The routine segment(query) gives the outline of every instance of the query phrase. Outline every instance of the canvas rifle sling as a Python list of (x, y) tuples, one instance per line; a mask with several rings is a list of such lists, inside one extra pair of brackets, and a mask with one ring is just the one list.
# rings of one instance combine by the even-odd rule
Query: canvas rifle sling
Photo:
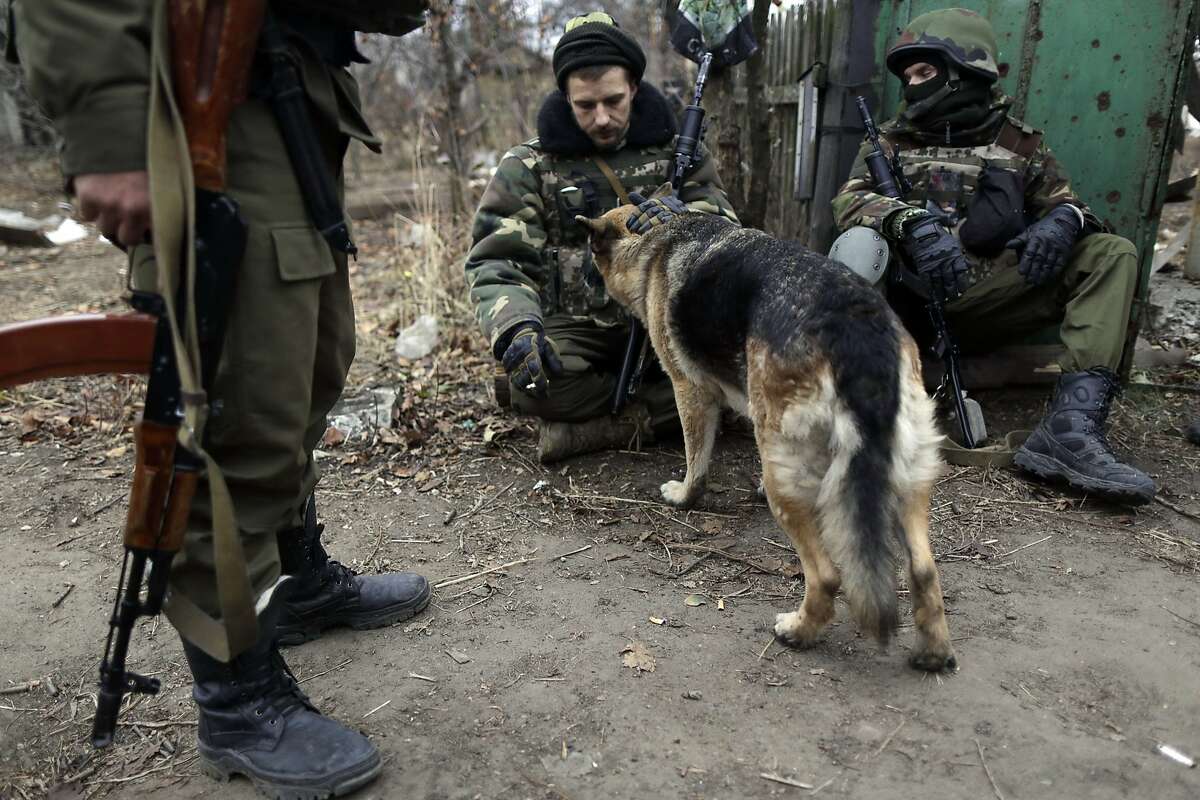
[[(179, 591), (170, 591), (164, 611), (182, 636), (216, 659), (227, 662), (254, 644), (258, 637), (257, 613), (230, 494), (217, 463), (201, 446), (209, 406), (200, 380), (199, 339), (195, 322), (194, 259), (195, 192), (186, 132), (173, 94), (169, 52), (167, 0), (156, 0), (154, 17), (147, 157), (157, 276), (155, 290), (164, 302), (171, 330), (181, 387), (184, 418), (178, 432), (178, 443), (204, 460), (211, 498), (214, 558), (220, 618), (215, 620)], [(185, 281), (186, 313), (182, 330), (177, 302), (180, 277)]]

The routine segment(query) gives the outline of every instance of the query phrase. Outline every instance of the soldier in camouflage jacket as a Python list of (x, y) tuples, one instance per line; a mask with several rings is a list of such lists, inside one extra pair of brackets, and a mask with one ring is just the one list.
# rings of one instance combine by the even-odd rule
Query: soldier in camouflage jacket
[[(497, 375), (497, 399), (509, 398), (513, 409), (542, 419), (539, 454), (545, 462), (604, 447), (627, 446), (636, 435), (644, 439), (678, 426), (672, 390), (665, 376), (648, 374), (636, 403), (619, 419), (608, 415), (629, 328), (629, 315), (609, 296), (591, 263), (586, 230), (573, 221), (577, 214), (596, 217), (628, 201), (629, 193), (649, 195), (668, 179), (676, 132), (676, 120), (661, 92), (641, 78), (646, 63), (640, 47), (605, 14), (595, 13), (573, 19), (556, 47), (553, 62), (559, 88), (545, 99), (537, 117), (538, 137), (506, 152), (486, 189), (474, 219), (473, 244), (465, 266), (475, 317), (505, 373)], [(690, 210), (718, 214), (737, 222), (711, 157), (702, 149), (677, 198)]]
[(1118, 461), (1103, 435), (1109, 406), (1118, 386), (1117, 378), (1137, 276), (1137, 255), (1130, 241), (1111, 234), (1072, 190), (1068, 176), (1036, 130), (1009, 115), (1011, 101), (997, 88), (996, 41), (988, 20), (966, 9), (946, 9), (915, 17), (888, 53), (887, 65), (906, 85), (899, 117), (881, 126), (883, 144), (890, 154), (899, 149), (902, 169), (914, 188), (902, 200), (877, 193), (864, 159), (870, 145), (865, 143), (850, 177), (832, 203), (841, 230), (863, 225), (883, 235), (942, 300), (952, 329), (964, 350), (985, 350), (1056, 324), (1065, 348), (1061, 375), (1049, 412), (1016, 456), (1015, 463), (1028, 472), (1119, 501), (1148, 503), (1157, 488), (1144, 472)]

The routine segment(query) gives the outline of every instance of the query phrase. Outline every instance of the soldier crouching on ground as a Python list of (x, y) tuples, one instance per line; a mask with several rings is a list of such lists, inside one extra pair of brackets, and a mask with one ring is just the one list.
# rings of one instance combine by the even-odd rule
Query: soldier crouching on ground
[(505, 373), (497, 378), (497, 400), (541, 420), (538, 455), (546, 463), (582, 453), (648, 441), (679, 429), (671, 382), (659, 370), (646, 376), (637, 399), (617, 418), (609, 413), (631, 324), (627, 312), (609, 298), (590, 259), (586, 230), (573, 221), (577, 214), (595, 218), (629, 200), (640, 204), (641, 214), (630, 226), (638, 233), (683, 210), (707, 212), (737, 221), (711, 158), (702, 148), (678, 195), (646, 201), (641, 197), (668, 180), (677, 121), (659, 90), (642, 79), (646, 61), (642, 48), (605, 13), (596, 12), (572, 19), (555, 48), (552, 64), (559, 89), (545, 99), (537, 117), (538, 138), (507, 151), (484, 194), (474, 220), (473, 246), (465, 266), (476, 317)]
[(1150, 476), (1116, 458), (1105, 437), (1106, 418), (1119, 385), (1117, 378), (1137, 276), (1137, 253), (1129, 240), (1104, 232), (1104, 225), (1072, 191), (1066, 173), (1036, 131), (1007, 114), (1012, 102), (999, 90), (995, 36), (988, 20), (966, 9), (945, 9), (914, 18), (887, 55), (887, 66), (904, 83), (904, 100), (898, 117), (880, 127), (887, 147), (900, 149), (903, 170), (914, 189), (903, 201), (876, 193), (864, 160), (866, 147), (832, 206), (841, 230), (864, 225), (883, 235), (944, 298), (947, 319), (963, 351), (980, 352), (1056, 324), (1066, 350), (1049, 411), (1014, 457), (1019, 468), (1043, 478), (1063, 481), (1080, 490), (1120, 502), (1147, 503), (1157, 490)]
[[(355, 349), (355, 329), (346, 255), (333, 252), (313, 224), (269, 100), (269, 81), (260, 66), (251, 77), (251, 97), (235, 109), (229, 129), (227, 190), (248, 222), (248, 239), (229, 307), (223, 354), (210, 394), (215, 412), (206, 430), (205, 447), (227, 477), (252, 590), (259, 597), (258, 640), (225, 664), (200, 648), (197, 627), (166, 611), (180, 632), (199, 711), (199, 751), (206, 770), (219, 775), (244, 774), (268, 796), (326, 797), (344, 793), (375, 779), (383, 766), (379, 752), (365, 736), (316, 711), (286, 667), (276, 647), (310, 640), (330, 626), (379, 627), (410, 617), (429, 604), (430, 586), (414, 573), (361, 576), (330, 558), (322, 545), (313, 492), (319, 476), (313, 452), (326, 427), (326, 416), (341, 394)], [(17, 0), (10, 8), (10, 58), (20, 56), (30, 88), (62, 135), (62, 165), (83, 217), (130, 251), (134, 284), (153, 285), (153, 252), (145, 243), (151, 231), (147, 146), (153, 0)], [(356, 83), (345, 67), (361, 58), (354, 41), (358, 25), (399, 34), (422, 25), (423, 2), (332, 3), (292, 1), (272, 4), (290, 57), (303, 73), (312, 124), (323, 148), (323, 167), (340, 185), (342, 156), (352, 137), (377, 150), (379, 144), (360, 115)], [(192, 506), (183, 548), (172, 562), (170, 600), (182, 598), (211, 618), (219, 614), (210, 491), (202, 482)]]

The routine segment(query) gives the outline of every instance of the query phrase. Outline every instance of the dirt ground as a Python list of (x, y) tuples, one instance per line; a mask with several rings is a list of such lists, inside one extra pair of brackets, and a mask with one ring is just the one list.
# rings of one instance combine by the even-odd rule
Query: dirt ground
[[(797, 560), (755, 492), (758, 468), (752, 440), (734, 425), (720, 438), (711, 491), (698, 511), (682, 514), (659, 504), (656, 486), (683, 471), (682, 444), (580, 458), (551, 470), (535, 464), (533, 427), (496, 411), (487, 395), (488, 357), (474, 332), (452, 327), (429, 359), (401, 364), (390, 352), (398, 320), (394, 231), (376, 222), (360, 229), (364, 252), (354, 273), (359, 300), (360, 354), (351, 377), (351, 399), (388, 387), (400, 395), (396, 426), (327, 442), (319, 494), (329, 550), (362, 572), (411, 567), (442, 583), (429, 610), (410, 622), (374, 632), (337, 632), (287, 653), (288, 663), (320, 709), (369, 734), (385, 754), (385, 772), (362, 798), (685, 798), (689, 800), (823, 796), (854, 798), (1196, 798), (1200, 774), (1160, 754), (1160, 743), (1200, 758), (1200, 477), (1200, 451), (1181, 440), (1181, 427), (1200, 414), (1198, 369), (1184, 365), (1147, 372), (1115, 407), (1112, 441), (1160, 481), (1163, 503), (1127, 510), (1028, 482), (1005, 470), (949, 469), (933, 495), (933, 530), (960, 671), (943, 677), (915, 673), (905, 665), (910, 625), (888, 653), (858, 635), (845, 614), (816, 649), (798, 653), (772, 643), (774, 614), (796, 607), (803, 589)], [(147, 620), (138, 627), (130, 664), (164, 681), (161, 695), (129, 701), (114, 748), (97, 754), (87, 745), (98, 661), (118, 572), (132, 423), (142, 386), (135, 378), (46, 381), (0, 395), (0, 647), (0, 797), (187, 798), (209, 796), (216, 786), (196, 766), (194, 710), (177, 638), (163, 619)], [(0, 249), (0, 321), (76, 311), (120, 309), (121, 256), (94, 240), (51, 250)], [(982, 397), (989, 416), (1010, 427), (1035, 422), (1044, 393), (1031, 390)], [(27, 163), (0, 206), (54, 202), (53, 172)], [(254, 796), (248, 782), (219, 788), (228, 799)]]

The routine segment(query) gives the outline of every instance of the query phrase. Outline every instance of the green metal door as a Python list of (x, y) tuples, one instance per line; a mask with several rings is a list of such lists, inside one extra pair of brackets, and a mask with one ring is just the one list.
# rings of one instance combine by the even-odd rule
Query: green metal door
[[(1181, 85), (1191, 58), (1195, 27), (1194, 0), (1097, 0), (961, 0), (955, 3), (988, 16), (997, 34), (1003, 89), (1016, 100), (1013, 114), (1046, 133), (1045, 140), (1066, 167), (1077, 194), (1118, 233), (1132, 240), (1139, 249), (1141, 269), (1139, 296), (1144, 298), (1171, 157), (1171, 131), (1183, 103)], [(915, 16), (952, 5), (932, 0), (896, 0), (880, 4), (876, 35), (875, 87), (883, 101), (881, 118), (892, 117), (900, 97), (900, 82), (884, 69), (882, 56), (903, 27)]]

